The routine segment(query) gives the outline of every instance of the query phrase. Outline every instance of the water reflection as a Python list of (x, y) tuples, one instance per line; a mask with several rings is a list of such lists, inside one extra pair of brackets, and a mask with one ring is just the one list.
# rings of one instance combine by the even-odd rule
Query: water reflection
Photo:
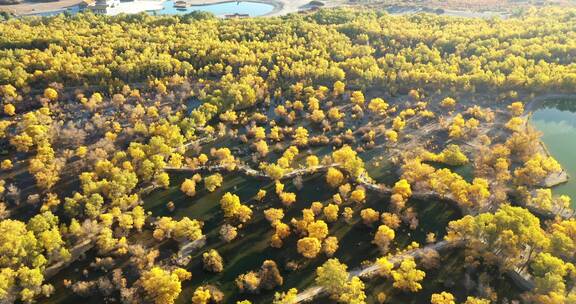
[(567, 171), (571, 178), (568, 183), (559, 186), (554, 189), (554, 193), (558, 195), (563, 194), (571, 196), (573, 200), (572, 206), (576, 208), (576, 183), (573, 178), (576, 178), (576, 157), (574, 157), (576, 150), (576, 100), (566, 99), (547, 100), (541, 104), (538, 110), (533, 113), (532, 121), (536, 128), (543, 133), (542, 139), (551, 153)]
[(552, 99), (544, 101), (543, 102), (539, 104), (539, 108), (543, 108), (556, 109), (560, 111), (575, 112), (576, 112), (576, 100), (572, 99), (564, 98), (560, 98), (556, 99)]
[[(243, 1), (225, 2), (202, 5), (187, 5), (184, 7), (175, 7), (175, 1), (127, 1), (121, 2), (117, 7), (107, 8), (106, 15), (116, 15), (122, 13), (130, 14), (135, 13), (145, 12), (152, 15), (184, 15), (195, 11), (208, 12), (221, 17), (229, 15), (249, 16), (253, 17), (266, 15), (273, 11), (274, 6), (266, 3)], [(70, 7), (56, 10), (29, 14), (29, 16), (39, 16), (46, 17), (55, 16), (61, 14), (72, 16), (90, 8), (84, 8), (80, 5), (75, 5)]]

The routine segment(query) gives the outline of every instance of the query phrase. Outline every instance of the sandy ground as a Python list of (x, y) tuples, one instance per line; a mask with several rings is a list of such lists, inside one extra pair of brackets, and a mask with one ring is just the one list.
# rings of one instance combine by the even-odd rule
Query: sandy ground
[(0, 11), (4, 11), (13, 13), (18, 15), (22, 15), (38, 13), (43, 12), (55, 11), (67, 8), (82, 3), (82, 0), (61, 0), (54, 2), (32, 2), (26, 1), (18, 4), (6, 5), (0, 5)]
[(310, 1), (311, 0), (278, 0), (276, 1), (280, 4), (281, 8), (273, 10), (269, 15), (271, 16), (275, 16), (284, 15), (290, 13), (296, 12), (300, 10), (307, 5)]

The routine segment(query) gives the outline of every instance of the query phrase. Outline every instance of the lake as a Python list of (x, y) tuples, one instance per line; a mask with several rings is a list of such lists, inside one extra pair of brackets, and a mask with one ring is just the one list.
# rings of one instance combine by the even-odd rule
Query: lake
[(570, 99), (558, 99), (547, 101), (539, 105), (538, 109), (533, 112), (532, 121), (536, 128), (543, 133), (542, 139), (551, 153), (568, 173), (570, 177), (569, 182), (554, 188), (554, 194), (559, 195), (563, 194), (568, 195), (572, 198), (572, 206), (576, 207), (576, 183), (574, 179), (576, 175), (576, 100)]
[[(224, 2), (212, 4), (190, 6), (183, 9), (174, 8), (174, 1), (129, 1), (127, 2), (121, 2), (119, 6), (109, 9), (106, 15), (114, 15), (122, 13), (136, 13), (145, 12), (152, 15), (182, 15), (197, 11), (210, 12), (217, 16), (223, 17), (229, 14), (246, 14), (252, 17), (261, 16), (271, 13), (274, 9), (274, 5), (264, 3), (244, 1), (240, 2)], [(45, 12), (43, 12), (27, 15), (30, 16), (42, 16), (44, 17), (55, 16), (59, 14), (66, 13), (73, 15), (80, 13), (82, 10), (78, 4), (68, 8)], [(155, 9), (160, 6), (162, 9)]]
[(208, 5), (201, 5), (188, 7), (184, 9), (178, 9), (174, 7), (174, 1), (167, 1), (163, 3), (163, 9), (159, 11), (152, 11), (151, 14), (166, 14), (170, 15), (183, 14), (187, 14), (193, 11), (200, 11), (212, 13), (217, 16), (222, 16), (230, 14), (247, 14), (250, 16), (261, 16), (270, 13), (274, 8), (274, 6), (266, 3), (250, 2), (226, 2)]

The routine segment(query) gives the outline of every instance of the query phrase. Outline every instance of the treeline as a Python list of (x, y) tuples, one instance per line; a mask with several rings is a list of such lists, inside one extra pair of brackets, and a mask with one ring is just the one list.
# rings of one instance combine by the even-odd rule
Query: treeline
[(71, 86), (94, 85), (119, 88), (122, 84), (175, 75), (217, 79), (222, 77), (245, 78), (263, 77), (273, 87), (284, 88), (295, 80), (324, 85), (346, 79), (348, 85), (360, 88), (384, 86), (395, 92), (416, 87), (430, 89), (487, 90), (572, 91), (576, 83), (576, 40), (574, 11), (551, 9), (525, 13), (522, 17), (506, 19), (470, 19), (425, 15), (394, 16), (384, 13), (341, 10), (323, 10), (308, 16), (295, 15), (279, 18), (236, 20), (220, 20), (203, 15), (154, 17), (146, 15), (98, 16), (87, 13), (71, 17), (13, 19), (0, 24), (0, 31), (5, 34), (0, 38), (0, 84), (10, 84), (21, 90), (56, 82)]

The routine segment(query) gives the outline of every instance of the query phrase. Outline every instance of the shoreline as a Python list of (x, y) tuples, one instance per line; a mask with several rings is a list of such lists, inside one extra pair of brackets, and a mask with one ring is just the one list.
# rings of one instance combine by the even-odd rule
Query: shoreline
[[(265, 14), (257, 16), (251, 16), (254, 17), (261, 17), (270, 16), (277, 13), (281, 12), (285, 6), (282, 0), (248, 0), (244, 1), (228, 0), (204, 0), (200, 1), (196, 0), (188, 0), (192, 4), (187, 7), (200, 7), (210, 5), (239, 2), (245, 2), (265, 4), (270, 5), (273, 7), (271, 11)], [(290, 13), (289, 11), (285, 14)]]
[[(4, 5), (0, 5), (0, 12), (9, 12), (19, 17), (34, 16), (41, 14), (46, 14), (63, 12), (83, 4), (85, 0), (62, 0), (53, 2), (25, 2), (17, 4)], [(262, 15), (250, 17), (263, 17), (285, 15), (290, 13), (299, 12), (301, 6), (308, 4), (311, 0), (298, 0), (294, 1), (286, 0), (249, 0), (245, 1), (225, 0), (190, 0), (191, 4), (189, 7), (199, 7), (226, 3), (241, 2), (247, 2), (265, 4), (272, 6), (272, 10)], [(150, 0), (145, 2), (157, 2), (162, 5), (167, 0)], [(157, 9), (146, 9), (141, 12), (153, 11)], [(134, 13), (132, 12), (118, 12), (114, 14), (125, 13)], [(131, 2), (122, 2), (126, 4)]]
[[(303, 12), (313, 8), (309, 5), (312, 0), (248, 0), (244, 1), (226, 0), (189, 0), (190, 5), (187, 7), (197, 7), (227, 3), (238, 2), (250, 2), (271, 5), (273, 10), (262, 15), (250, 17), (266, 17), (281, 16), (293, 13)], [(30, 16), (63, 12), (69, 9), (82, 5), (85, 0), (61, 0), (50, 2), (33, 2), (29, 1), (16, 4), (0, 5), (0, 11), (10, 12), (17, 16)], [(446, 9), (442, 15), (465, 18), (489, 18), (482, 15), (506, 17), (502, 12), (479, 12), (471, 10), (457, 10)], [(430, 9), (425, 9), (421, 7), (406, 7), (390, 6), (381, 8), (390, 14), (397, 15), (424, 13), (435, 13)], [(346, 1), (338, 0), (325, 0), (323, 8), (345, 7), (350, 5)], [(158, 9), (133, 10), (127, 9), (124, 11), (115, 12), (109, 15), (124, 13), (128, 14), (153, 11)], [(158, 2), (159, 5), (163, 3), (167, 0), (149, 0), (141, 2)], [(352, 5), (352, 7), (361, 7), (361, 5)]]
[[(527, 128), (529, 125), (536, 128), (532, 122), (532, 116), (534, 111), (538, 110), (538, 107), (544, 102), (558, 98), (572, 98), (576, 97), (575, 94), (545, 94), (533, 98), (528, 102), (527, 102), (525, 107), (526, 115), (523, 116), (526, 118), (525, 128)], [(561, 172), (547, 176), (542, 185), (541, 186), (552, 188), (565, 184), (571, 181), (572, 177), (569, 173), (567, 169), (560, 163), (561, 167)], [(543, 154), (548, 157), (555, 157), (544, 142), (540, 137), (538, 144), (539, 147), (538, 152)]]

